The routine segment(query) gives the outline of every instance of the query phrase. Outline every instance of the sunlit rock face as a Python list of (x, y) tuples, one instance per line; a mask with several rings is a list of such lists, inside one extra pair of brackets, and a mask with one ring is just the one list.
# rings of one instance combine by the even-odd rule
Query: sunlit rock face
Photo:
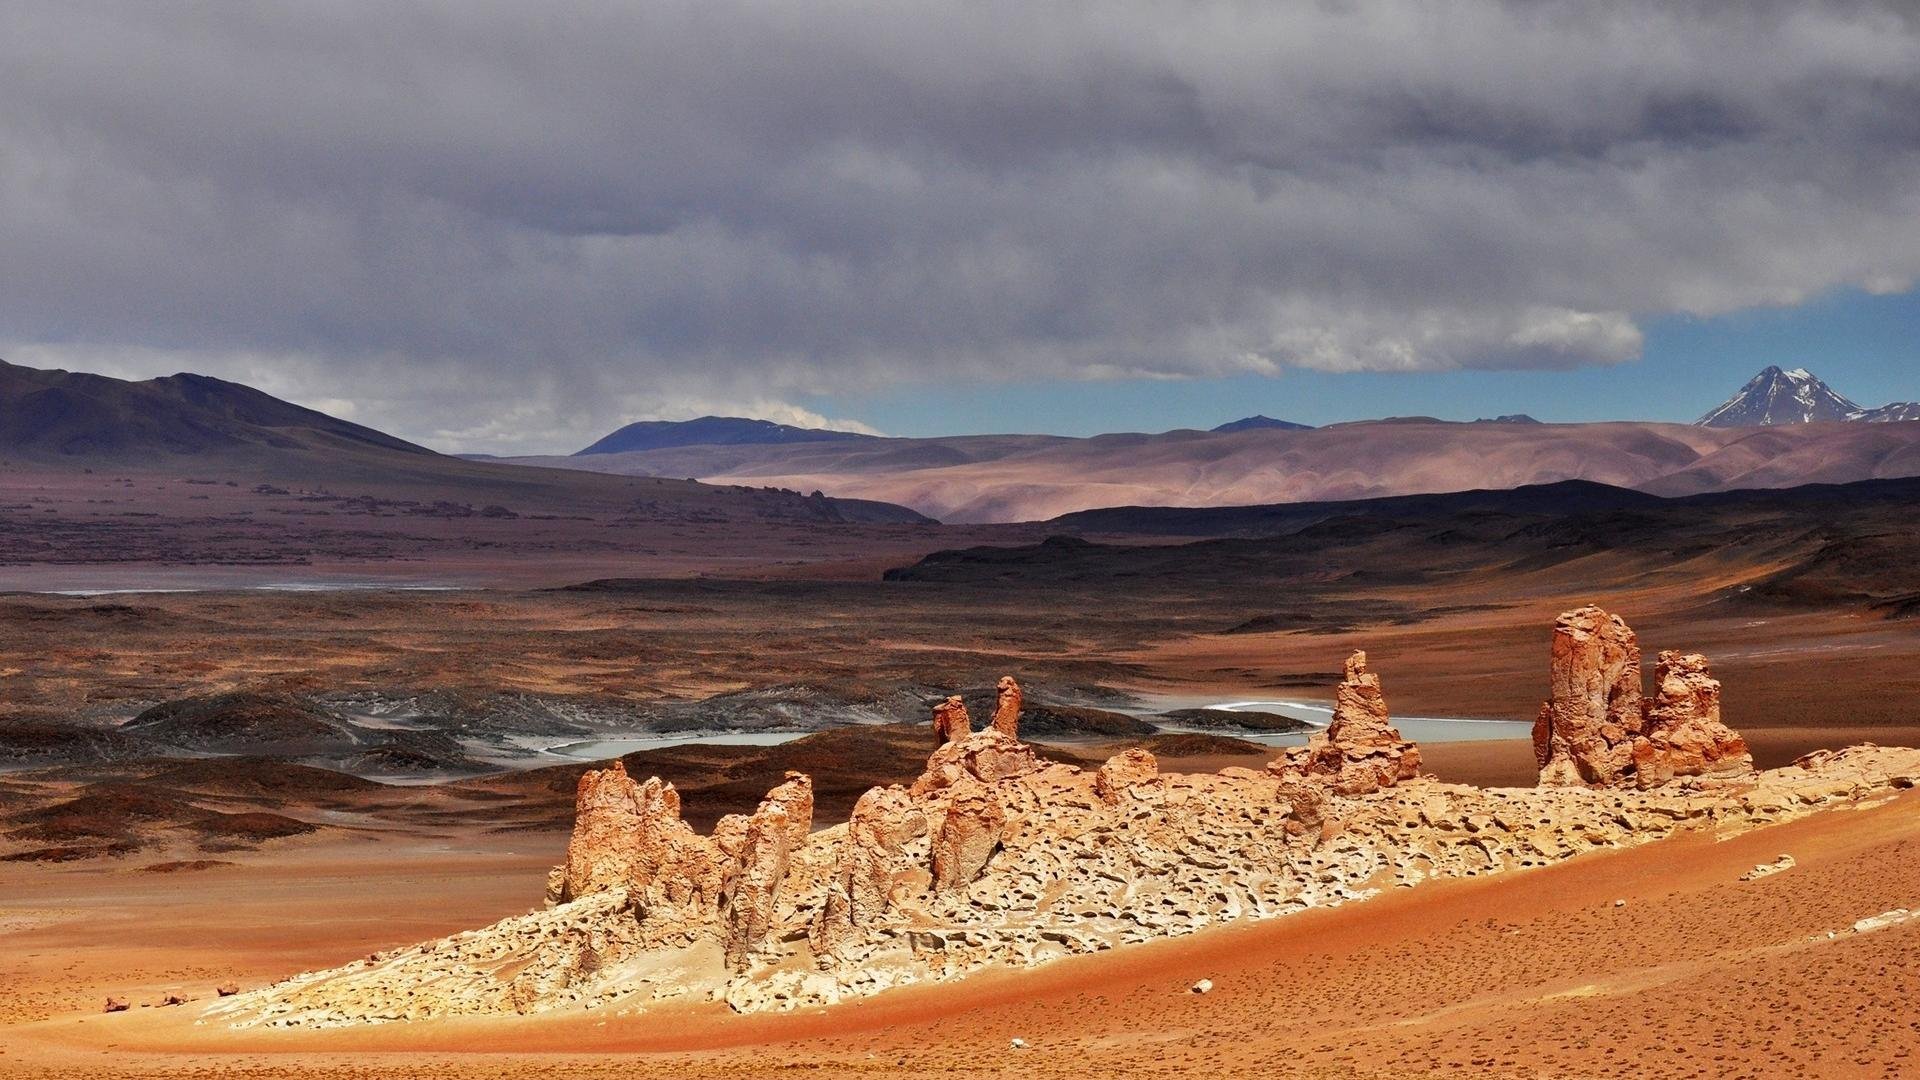
[(1011, 675), (1002, 677), (998, 680), (996, 709), (992, 718), (991, 727), (1010, 738), (1018, 738), (1020, 721), (1023, 704), (1023, 693), (1017, 681)]
[(1334, 714), (1326, 730), (1311, 737), (1306, 747), (1293, 748), (1269, 766), (1269, 771), (1282, 780), (1301, 780), (1323, 784), (1338, 794), (1354, 795), (1379, 790), (1419, 776), (1420, 751), (1412, 742), (1402, 739), (1390, 720), (1379, 676), (1368, 670), (1366, 652), (1355, 652), (1346, 662), (1343, 682), (1337, 687)]
[(1633, 756), (1631, 740), (1642, 724), (1641, 654), (1636, 635), (1623, 619), (1592, 605), (1560, 615), (1551, 636), (1549, 699), (1543, 703), (1535, 723), (1533, 739), (1542, 785), (1613, 785), (1631, 774)]
[(1655, 669), (1655, 697), (1647, 706), (1642, 734), (1634, 742), (1635, 782), (1644, 789), (1689, 776), (1739, 778), (1753, 773), (1753, 760), (1743, 737), (1726, 726), (1721, 719), (1719, 681), (1711, 676), (1705, 656), (1662, 650)]
[(1720, 713), (1720, 684), (1710, 676), (1706, 659), (1699, 655), (1663, 650), (1656, 665), (1654, 698), (1643, 698), (1641, 652), (1636, 635), (1623, 619), (1594, 606), (1563, 613), (1555, 624), (1550, 655), (1550, 697), (1542, 706), (1533, 733), (1541, 785), (1632, 786), (1648, 788), (1686, 778), (1737, 779), (1752, 773), (1752, 759), (1743, 739), (1723, 723)]
[(962, 698), (956, 694), (933, 706), (932, 721), (936, 744), (940, 745), (965, 739), (971, 732), (971, 720)]

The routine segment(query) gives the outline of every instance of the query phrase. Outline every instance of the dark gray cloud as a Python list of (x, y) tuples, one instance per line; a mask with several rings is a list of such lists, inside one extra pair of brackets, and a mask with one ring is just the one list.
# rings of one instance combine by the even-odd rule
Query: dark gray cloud
[(924, 378), (1224, 374), (1250, 371), (1574, 366), (1635, 358), (1644, 317), (1792, 303), (1835, 286), (1904, 290), (1920, 275), (1920, 28), (1902, 4), (1043, 5), (358, 3), (153, 5), (16, 0), (0, 9), (0, 339), (10, 358), (137, 374), (185, 367), (241, 378), (438, 445), (509, 450), (571, 447), (623, 419), (726, 408), (804, 419), (785, 400)]

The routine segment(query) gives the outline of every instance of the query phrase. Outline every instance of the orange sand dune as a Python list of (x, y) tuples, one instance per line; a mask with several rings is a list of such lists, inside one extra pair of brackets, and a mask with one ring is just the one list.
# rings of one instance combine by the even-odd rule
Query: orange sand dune
[[(1432, 884), (1368, 902), (1057, 963), (1030, 973), (997, 973), (787, 1016), (737, 1016), (709, 1004), (635, 1018), (596, 1016), (402, 1025), (317, 1033), (235, 1032), (193, 1024), (194, 1008), (140, 1009), (116, 1016), (70, 1015), (1, 1030), (0, 1074), (31, 1076), (749, 1076), (795, 1068), (821, 1075), (1115, 1075), (1422, 1076), (1439, 1069), (1494, 1076), (1899, 1076), (1920, 1053), (1920, 920), (1856, 934), (1855, 920), (1920, 903), (1920, 794), (1909, 793), (1876, 808), (1834, 811), (1722, 841), (1693, 836), (1481, 881)], [(309, 922), (297, 963), (314, 960), (322, 939), (344, 956), (393, 938), (374, 914), (407, 904), (380, 888), (304, 876), (288, 915), (311, 919), (331, 896), (342, 918)], [(148, 949), (172, 945), (181, 970), (209, 965), (208, 945), (162, 933), (163, 902), (122, 928), (122, 939)], [(289, 901), (287, 871), (255, 872), (256, 895), (224, 894), (244, 922)], [(1798, 860), (1791, 870), (1746, 883), (1740, 875), (1784, 852)], [(476, 917), (496, 913), (505, 896), (482, 888), (470, 896)], [(82, 891), (126, 888), (111, 878), (74, 881)], [(181, 895), (175, 912), (215, 918)], [(20, 992), (18, 960), (9, 959), (9, 991)], [(1205, 996), (1187, 989), (1204, 977), (1215, 985)], [(60, 979), (52, 964), (30, 977)], [(407, 852), (421, 872), (433, 862)]]

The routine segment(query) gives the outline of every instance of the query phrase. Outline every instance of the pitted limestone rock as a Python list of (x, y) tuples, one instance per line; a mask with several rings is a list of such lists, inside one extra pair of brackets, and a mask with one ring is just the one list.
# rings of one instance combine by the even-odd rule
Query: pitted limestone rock
[[(998, 966), (1028, 966), (1064, 956), (1174, 936), (1241, 919), (1267, 918), (1366, 898), (1383, 889), (1546, 866), (1588, 850), (1641, 845), (1689, 828), (1727, 834), (1889, 795), (1920, 780), (1920, 749), (1859, 747), (1758, 774), (1745, 786), (1481, 789), (1421, 779), (1359, 796), (1330, 795), (1316, 784), (1324, 820), (1339, 823), (1316, 845), (1300, 829), (1311, 808), (1287, 801), (1273, 780), (1255, 773), (1162, 775), (1163, 797), (1111, 805), (1095, 791), (1095, 774), (1055, 764), (991, 786), (1006, 811), (999, 851), (967, 888), (942, 893), (931, 887), (932, 836), (904, 824), (877, 848), (896, 866), (883, 918), (850, 925), (831, 951), (817, 952), (807, 932), (832, 894), (844, 889), (852, 830), (840, 825), (811, 834), (789, 860), (772, 903), (753, 907), (765, 924), (755, 961), (739, 972), (725, 964), (722, 917), (716, 910), (700, 933), (663, 940), (648, 914), (615, 888), (477, 930), (220, 1000), (206, 1007), (207, 1018), (236, 1025), (333, 1026), (428, 1017), (632, 1004), (688, 993), (756, 1011), (820, 1004)], [(978, 794), (969, 783), (915, 799), (900, 791), (873, 797), (910, 817), (909, 805), (938, 822), (955, 798)], [(791, 833), (769, 812), (757, 833), (782, 842)]]
[(1156, 786), (1160, 778), (1157, 760), (1152, 753), (1141, 748), (1132, 748), (1110, 758), (1100, 767), (1095, 778), (1095, 792), (1107, 804), (1117, 806), (1129, 795), (1137, 791), (1144, 792)]

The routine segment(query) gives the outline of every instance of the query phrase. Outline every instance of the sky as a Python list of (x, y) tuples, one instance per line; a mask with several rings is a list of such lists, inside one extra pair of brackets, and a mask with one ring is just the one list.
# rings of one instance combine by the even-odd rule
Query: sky
[(0, 23), (0, 358), (136, 378), (189, 370), (233, 379), (445, 450), (509, 453), (572, 451), (626, 421), (731, 414), (908, 435), (1014, 430), (1071, 433), (1206, 426), (1255, 412), (1313, 423), (1396, 415), (1693, 420), (1767, 363), (1808, 367), (1863, 404), (1920, 398), (1920, 18), (1909, 3), (1128, 3), (526, 3), (341, 0), (323, 5), (9, 1)]

